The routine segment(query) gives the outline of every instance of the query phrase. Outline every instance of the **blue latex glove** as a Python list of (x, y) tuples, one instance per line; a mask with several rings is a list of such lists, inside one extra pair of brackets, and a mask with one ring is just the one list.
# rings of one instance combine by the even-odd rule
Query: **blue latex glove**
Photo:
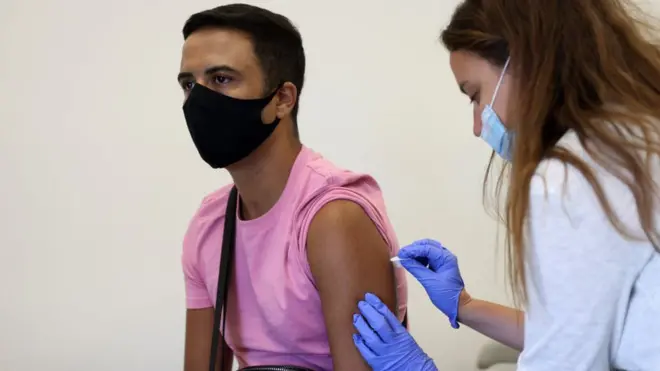
[(427, 356), (395, 316), (379, 298), (372, 294), (367, 294), (364, 301), (359, 302), (358, 307), (361, 313), (354, 315), (354, 325), (360, 334), (353, 335), (354, 343), (370, 367), (375, 371), (438, 371), (432, 359)]
[(464, 288), (464, 283), (459, 270), (456, 256), (436, 241), (427, 239), (418, 241), (401, 249), (398, 255), (401, 259), (401, 265), (417, 279), (425, 289), (433, 304), (448, 317), (453, 328), (459, 328), (457, 320), (460, 295)]

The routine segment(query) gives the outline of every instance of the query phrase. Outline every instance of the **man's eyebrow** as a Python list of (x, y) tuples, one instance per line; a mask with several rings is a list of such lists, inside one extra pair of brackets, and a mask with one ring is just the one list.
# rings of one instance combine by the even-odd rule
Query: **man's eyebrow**
[(180, 72), (177, 76), (177, 81), (181, 82), (182, 80), (192, 78), (193, 76), (193, 74), (189, 72)]
[[(211, 75), (218, 72), (226, 72), (236, 74), (241, 74), (238, 70), (227, 65), (218, 65), (220, 66), (215, 66), (207, 68), (204, 72), (205, 75)], [(193, 73), (189, 72), (180, 72), (177, 77), (177, 80), (180, 81), (191, 78), (193, 77)]]
[(223, 65), (219, 66), (216, 66), (207, 68), (204, 73), (206, 74), (204, 75), (209, 75), (213, 74), (217, 72), (227, 72), (235, 74), (240, 74), (238, 70), (227, 65)]

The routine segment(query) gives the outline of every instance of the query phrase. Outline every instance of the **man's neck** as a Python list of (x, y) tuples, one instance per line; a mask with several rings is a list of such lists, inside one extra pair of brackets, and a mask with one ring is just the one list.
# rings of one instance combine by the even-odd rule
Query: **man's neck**
[(285, 139), (271, 137), (247, 158), (228, 169), (238, 190), (240, 195), (242, 218), (247, 220), (258, 218), (270, 210), (277, 202), (285, 189), (292, 167), (303, 145), (296, 139)]

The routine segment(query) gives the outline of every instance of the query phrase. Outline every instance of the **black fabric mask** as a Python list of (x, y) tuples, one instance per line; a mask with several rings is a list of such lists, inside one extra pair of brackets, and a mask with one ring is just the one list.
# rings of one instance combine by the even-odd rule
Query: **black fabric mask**
[(214, 91), (199, 84), (195, 84), (183, 106), (184, 115), (193, 141), (202, 159), (213, 168), (223, 168), (239, 161), (246, 157), (255, 150), (270, 136), (277, 126), (280, 120), (277, 116), (271, 124), (264, 124), (261, 117), (263, 110), (275, 96), (281, 85), (272, 93), (266, 97), (258, 99), (239, 99), (230, 97)]

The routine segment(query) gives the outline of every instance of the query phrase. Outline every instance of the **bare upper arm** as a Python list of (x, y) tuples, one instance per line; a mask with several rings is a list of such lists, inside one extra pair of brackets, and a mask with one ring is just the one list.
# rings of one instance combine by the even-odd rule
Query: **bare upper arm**
[(352, 341), (353, 327), (352, 318), (354, 313), (358, 313), (357, 304), (367, 292), (376, 293), (391, 310), (396, 310), (396, 286), (393, 268), (389, 260), (390, 255), (388, 246), (373, 222), (359, 205), (350, 201), (337, 200), (328, 203), (316, 214), (311, 223), (307, 238), (307, 255), (311, 270), (322, 301), (323, 310), (335, 371), (350, 371), (369, 370)]
[[(184, 371), (208, 371), (212, 336), (214, 308), (204, 308), (202, 309), (188, 309), (186, 315), (185, 347), (184, 360)], [(219, 346), (217, 369), (220, 370), (219, 364), (220, 352), (224, 350), (225, 354), (226, 370), (230, 370), (233, 359), (233, 354), (223, 341)]]

